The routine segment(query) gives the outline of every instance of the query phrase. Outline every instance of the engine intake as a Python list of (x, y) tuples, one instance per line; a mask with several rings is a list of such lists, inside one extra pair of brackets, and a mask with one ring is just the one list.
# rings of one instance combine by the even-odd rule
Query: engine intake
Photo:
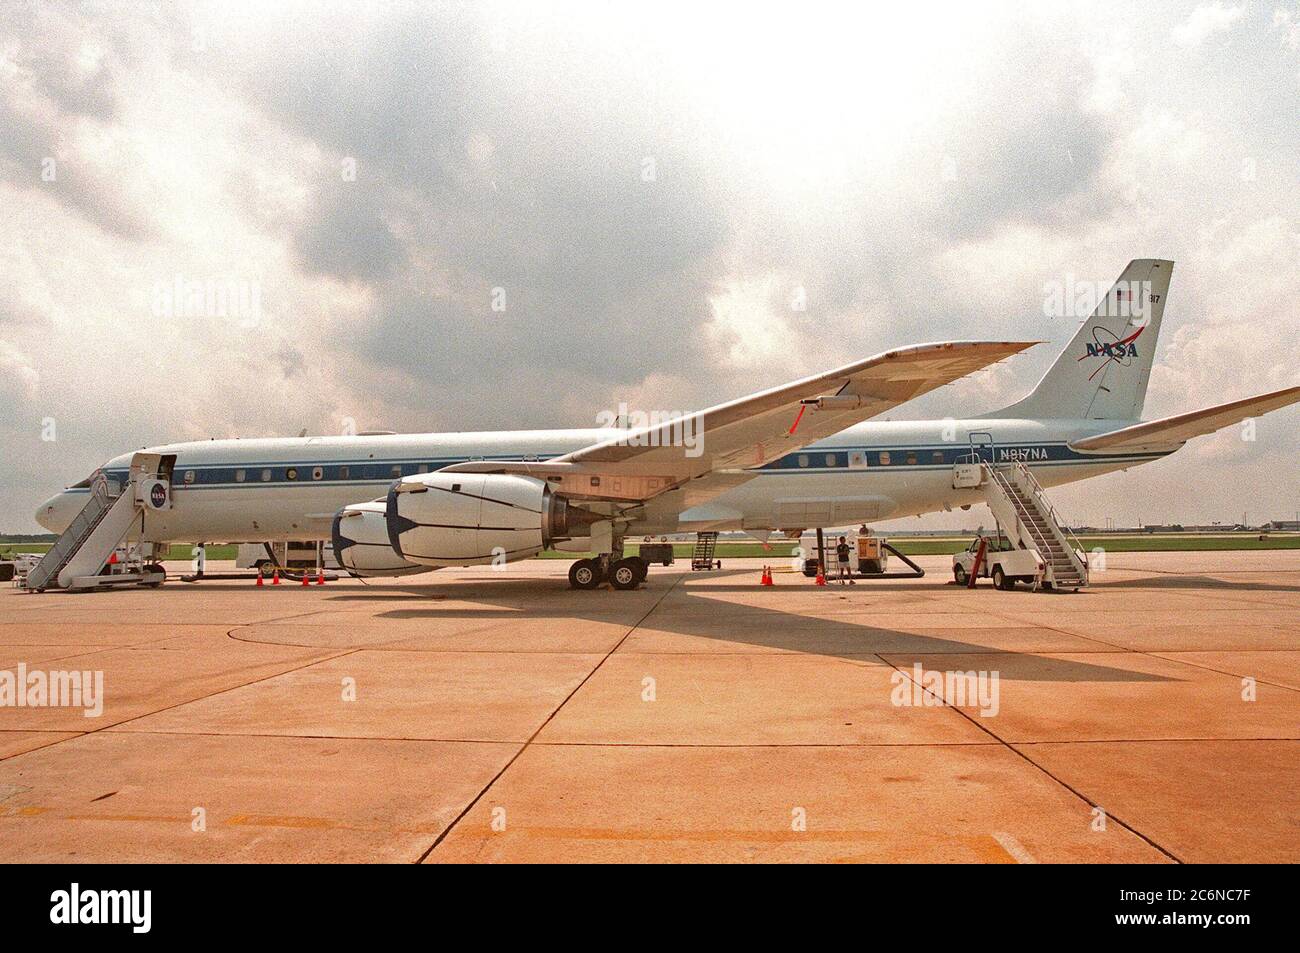
[(386, 499), (344, 506), (335, 516), (332, 525), (332, 537), (335, 556), (346, 570), (356, 576), (398, 576), (431, 571), (431, 567), (410, 562), (397, 555), (391, 545), (388, 533), (386, 511)]
[(400, 480), (391, 487), (386, 502), (387, 530), (393, 553), (410, 562), (428, 566), (475, 565), (528, 558), (571, 534), (571, 524), (588, 524), (595, 515), (569, 505), (565, 498), (554, 495), (545, 481), (520, 475), (434, 472)]

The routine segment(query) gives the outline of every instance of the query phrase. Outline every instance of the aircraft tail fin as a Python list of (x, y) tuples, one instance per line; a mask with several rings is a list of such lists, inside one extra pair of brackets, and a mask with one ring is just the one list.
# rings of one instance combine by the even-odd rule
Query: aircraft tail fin
[(1132, 260), (1033, 391), (1018, 402), (986, 417), (1013, 417), (1140, 420), (1173, 267), (1173, 261), (1147, 259)]

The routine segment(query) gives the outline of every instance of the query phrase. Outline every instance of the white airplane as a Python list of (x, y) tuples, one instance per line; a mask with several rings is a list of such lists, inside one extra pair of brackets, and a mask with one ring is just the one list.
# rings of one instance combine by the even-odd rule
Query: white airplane
[[(891, 422), (871, 420), (909, 400), (1017, 353), (1036, 342), (950, 342), (906, 347), (668, 421), (571, 430), (209, 440), (152, 447), (172, 488), (165, 508), (145, 508), (129, 539), (146, 543), (314, 540), (332, 536), (337, 558), (356, 576), (386, 576), (522, 559), (548, 548), (598, 554), (573, 563), (569, 581), (578, 588), (594, 588), (607, 578), (615, 588), (634, 588), (644, 580), (646, 563), (622, 553), (626, 535), (744, 529), (764, 541), (770, 533), (878, 521), (972, 505), (984, 500), (984, 489), (955, 486), (954, 469), (961, 461), (1023, 462), (1047, 488), (1162, 459), (1191, 439), (1300, 400), (1300, 386), (1149, 422), (1139, 422), (1174, 263), (1135, 259), (1128, 266), (1031, 394), (1016, 403), (985, 415)], [(63, 532), (86, 502), (93, 476), (50, 499), (37, 511), (36, 520), (49, 531)], [(122, 454), (96, 472), (124, 481), (134, 454)]]

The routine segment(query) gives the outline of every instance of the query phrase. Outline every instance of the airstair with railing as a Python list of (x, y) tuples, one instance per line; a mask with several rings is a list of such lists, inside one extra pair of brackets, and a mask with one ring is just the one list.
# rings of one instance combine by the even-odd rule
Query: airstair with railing
[(1082, 544), (1061, 520), (1028, 466), (1020, 461), (1004, 466), (986, 466), (988, 477), (986, 488), (988, 501), (995, 518), (1012, 544), (1035, 550), (1042, 561), (1043, 571), (1039, 584), (1047, 583), (1057, 588), (1080, 589), (1088, 584), (1088, 564)]
[(25, 574), (24, 588), (34, 592), (52, 589), (81, 590), (124, 584), (157, 585), (163, 581), (163, 573), (146, 568), (136, 571), (110, 569), (115, 553), (133, 527), (139, 528), (147, 510), (170, 509), (170, 470), (175, 457), (137, 452), (133, 458), (125, 483), (113, 479), (103, 472), (97, 472), (90, 482), (88, 501), (40, 561)]
[(1003, 534), (1014, 548), (1032, 550), (1037, 554), (1041, 569), (1035, 578), (1035, 587), (1078, 589), (1088, 585), (1089, 567), (1083, 545), (1068, 528), (1028, 466), (1022, 461), (997, 459), (996, 449), (989, 434), (974, 433), (970, 435), (971, 452), (958, 462), (954, 471), (953, 488), (982, 488), (989, 506)]

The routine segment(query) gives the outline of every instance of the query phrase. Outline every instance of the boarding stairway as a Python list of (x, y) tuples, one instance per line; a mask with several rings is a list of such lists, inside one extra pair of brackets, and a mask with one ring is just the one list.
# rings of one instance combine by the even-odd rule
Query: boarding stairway
[(985, 465), (987, 499), (994, 516), (1013, 545), (1036, 551), (1043, 564), (1043, 573), (1036, 585), (1047, 583), (1057, 588), (1079, 589), (1088, 584), (1088, 566), (1082, 544), (1063, 524), (1029, 467), (1018, 462), (1007, 465)]
[(717, 532), (706, 531), (697, 533), (696, 540), (692, 556), (691, 567), (693, 571), (700, 571), (715, 569), (715, 559), (716, 543), (718, 536)]
[(165, 509), (170, 507), (170, 466), (175, 458), (138, 452), (133, 458), (125, 486), (100, 471), (91, 479), (89, 500), (36, 566), (29, 570), (23, 583), (24, 588), (33, 592), (56, 588), (83, 590), (127, 583), (156, 585), (162, 581), (163, 573), (152, 571), (102, 573), (119, 546), (133, 527), (141, 521), (146, 508)]

